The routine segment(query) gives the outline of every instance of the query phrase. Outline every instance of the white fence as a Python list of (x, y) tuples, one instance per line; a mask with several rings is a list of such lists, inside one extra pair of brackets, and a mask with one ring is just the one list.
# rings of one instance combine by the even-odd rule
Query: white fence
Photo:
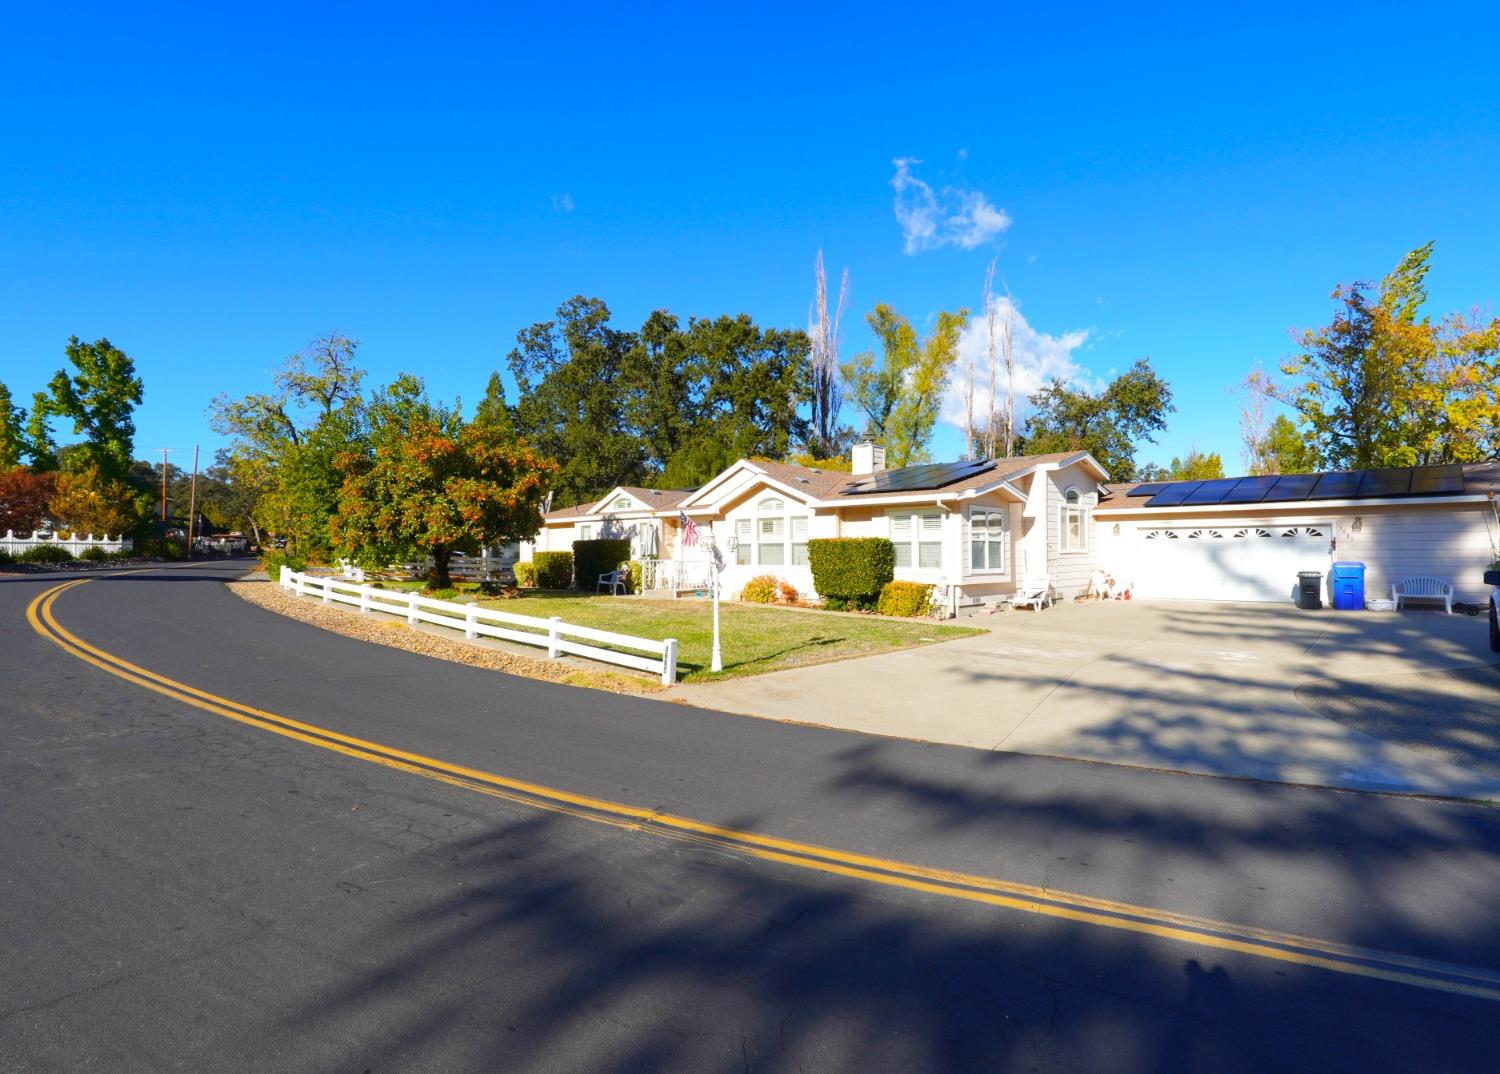
[(343, 603), (365, 612), (375, 611), (404, 616), (409, 624), (424, 622), (465, 631), (465, 638), (491, 637), (546, 649), (549, 658), (556, 659), (567, 653), (659, 675), (664, 686), (677, 682), (677, 639), (655, 640), (564, 623), (560, 617), (543, 618), (519, 615), (421, 596), (413, 593), (382, 589), (329, 577), (310, 575), (281, 567), (280, 586), (301, 596), (314, 595), (326, 603)]
[(132, 542), (122, 536), (111, 539), (107, 536), (97, 537), (91, 534), (84, 538), (76, 533), (68, 537), (58, 534), (35, 532), (29, 537), (18, 537), (11, 531), (7, 531), (4, 537), (0, 539), (0, 550), (18, 555), (31, 548), (46, 545), (55, 545), (69, 551), (75, 558), (86, 548), (98, 547), (108, 552), (118, 552), (132, 547)]

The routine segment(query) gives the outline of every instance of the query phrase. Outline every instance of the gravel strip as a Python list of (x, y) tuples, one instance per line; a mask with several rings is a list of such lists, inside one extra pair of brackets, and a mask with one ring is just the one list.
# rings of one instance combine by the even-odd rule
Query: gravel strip
[(298, 597), (265, 580), (251, 578), (227, 583), (229, 590), (239, 597), (268, 610), (352, 638), (467, 665), (537, 679), (622, 693), (643, 694), (665, 689), (653, 680), (605, 669), (568, 658), (557, 661), (533, 658), (498, 648), (498, 643), (447, 636), (450, 632), (424, 624), (414, 628), (401, 619), (376, 613), (364, 613), (339, 605), (324, 605), (320, 600)]

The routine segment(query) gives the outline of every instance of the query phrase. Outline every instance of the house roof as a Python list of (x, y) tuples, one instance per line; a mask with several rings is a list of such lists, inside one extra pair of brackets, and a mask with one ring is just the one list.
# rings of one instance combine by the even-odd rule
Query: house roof
[(544, 514), (544, 520), (564, 520), (606, 513), (598, 510), (603, 503), (622, 493), (626, 494), (646, 505), (649, 511), (665, 511), (674, 508), (691, 494), (696, 489), (653, 489), (637, 486), (617, 486), (601, 499), (597, 499), (570, 507), (557, 509)]
[[(1142, 507), (1151, 500), (1162, 485), (1183, 484), (1193, 482), (1130, 482), (1105, 484), (1105, 495), (1100, 499), (1099, 510), (1127, 510)], [(1500, 462), (1463, 464), (1463, 491), (1452, 495), (1483, 495), (1493, 493), (1500, 496)], [(1300, 504), (1321, 502), (1317, 500), (1302, 500), (1243, 504), (1237, 505), (1252, 510), (1278, 503), (1290, 511)], [(1136, 494), (1134, 490), (1147, 485), (1153, 490), (1144, 494)], [(1321, 471), (1307, 476), (1320, 477), (1341, 471)]]
[(1014, 457), (998, 460), (989, 468), (970, 473), (939, 486), (908, 491), (873, 492), (845, 495), (847, 489), (868, 480), (868, 476), (760, 459), (741, 460), (699, 489), (657, 490), (631, 486), (619, 486), (601, 500), (549, 512), (543, 517), (553, 522), (600, 515), (597, 508), (622, 491), (660, 511), (673, 510), (739, 467), (757, 474), (810, 501), (849, 503), (880, 502), (896, 495), (904, 499), (941, 496), (993, 488), (1043, 465), (1066, 464), (1087, 459), (1094, 467), (1098, 466), (1086, 452), (1074, 451)]
[[(880, 499), (883, 495), (922, 496), (945, 495), (973, 489), (989, 488), (1029, 471), (1039, 465), (1055, 464), (1088, 457), (1084, 452), (1060, 452), (996, 460), (993, 467), (967, 474), (942, 485), (899, 493), (871, 492), (845, 496), (846, 491), (868, 479), (869, 475), (857, 475), (846, 472), (814, 469), (793, 464), (757, 460), (749, 464), (782, 484), (806, 492), (811, 499), (834, 500), (842, 497), (851, 503)], [(900, 473), (897, 469), (885, 473)]]

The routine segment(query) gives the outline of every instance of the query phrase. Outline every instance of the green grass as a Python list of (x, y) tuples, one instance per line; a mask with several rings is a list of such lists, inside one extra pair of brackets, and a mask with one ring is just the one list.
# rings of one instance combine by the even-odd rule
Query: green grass
[(676, 638), (679, 643), (679, 680), (687, 682), (742, 676), (901, 649), (984, 633), (979, 629), (921, 621), (906, 621), (729, 603), (721, 604), (721, 630), (724, 671), (716, 676), (709, 672), (712, 630), (710, 603), (696, 600), (650, 600), (522, 590), (518, 598), (481, 601), (481, 606), (511, 613), (545, 618), (556, 615), (569, 623), (655, 639)]

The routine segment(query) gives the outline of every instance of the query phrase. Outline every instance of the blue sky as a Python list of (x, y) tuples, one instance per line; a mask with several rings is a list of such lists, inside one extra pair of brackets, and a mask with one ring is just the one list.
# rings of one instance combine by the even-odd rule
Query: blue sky
[[(940, 308), (975, 307), (992, 257), (1024, 320), (1028, 363), (1096, 382), (1147, 354), (1175, 389), (1179, 408), (1164, 439), (1141, 458), (1162, 461), (1194, 444), (1239, 465), (1235, 401), (1225, 392), (1258, 360), (1270, 366), (1292, 349), (1287, 329), (1325, 322), (1336, 282), (1381, 276), (1408, 249), (1434, 239), (1433, 309), (1500, 304), (1500, 98), (1491, 57), (1497, 17), (1492, 6), (1392, 7), (1121, 11), (1127, 5), (927, 7), (659, 7), (647, 15), (616, 6), (498, 14), (485, 4), (431, 11), (366, 4), (341, 8), (75, 5), (53, 15), (42, 4), (8, 12), (0, 59), (0, 378), (26, 398), (60, 365), (67, 336), (107, 337), (133, 355), (146, 382), (136, 452), (216, 446), (202, 413), (213, 393), (260, 390), (277, 361), (334, 327), (355, 336), (376, 380), (413, 370), (439, 395), (475, 401), (522, 329), (577, 292), (605, 298), (622, 326), (635, 327), (653, 307), (691, 315), (747, 312), (765, 324), (805, 326), (816, 250), (853, 281), (843, 354), (870, 345), (861, 315), (882, 300), (923, 323)], [(935, 454), (956, 455), (958, 430), (942, 427)], [(947, 224), (909, 241), (928, 209)]]

